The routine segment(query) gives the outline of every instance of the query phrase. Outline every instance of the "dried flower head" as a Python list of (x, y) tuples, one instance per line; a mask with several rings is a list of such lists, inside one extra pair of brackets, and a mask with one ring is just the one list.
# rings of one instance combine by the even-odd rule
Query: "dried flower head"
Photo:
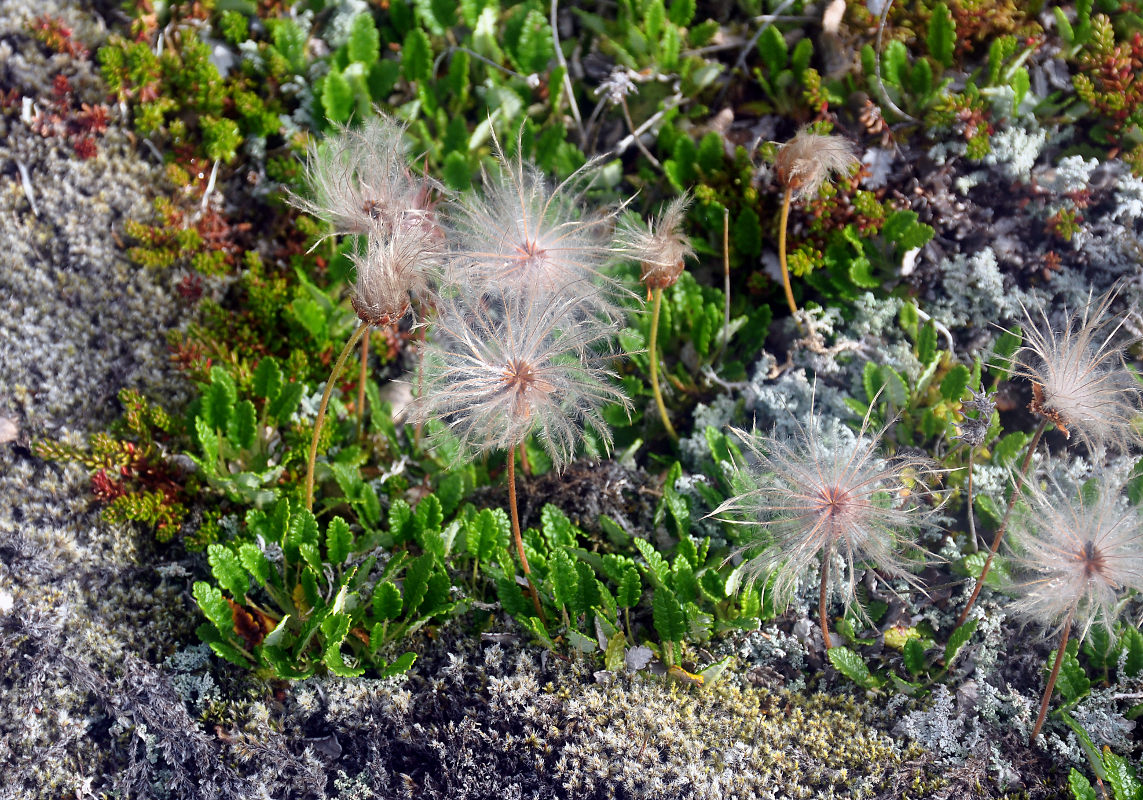
[(507, 157), (497, 144), (500, 169), (484, 176), (483, 193), (468, 193), (458, 199), (451, 210), (453, 261), (458, 273), (454, 280), (477, 287), (508, 287), (514, 290), (578, 292), (593, 309), (616, 312), (609, 299), (624, 291), (616, 280), (605, 275), (604, 269), (615, 257), (612, 239), (616, 209), (591, 209), (585, 195), (598, 177), (600, 162), (594, 158), (557, 186), (550, 186), (541, 172), (518, 156)]
[(1029, 408), (1053, 423), (1070, 438), (1073, 432), (1092, 450), (1111, 445), (1121, 450), (1140, 440), (1133, 423), (1140, 410), (1140, 385), (1124, 363), (1123, 347), (1114, 343), (1123, 325), (1123, 319), (1114, 324), (1103, 319), (1115, 295), (1109, 294), (1096, 301), (1090, 300), (1081, 312), (1069, 316), (1062, 329), (1053, 327), (1042, 309), (1039, 321), (1025, 309), (1028, 326), (1025, 345), (1013, 356), (1014, 374), (1033, 382), (1033, 400)]
[(851, 142), (842, 136), (815, 134), (803, 126), (791, 140), (777, 148), (776, 163), (779, 180), (791, 190), (797, 199), (807, 199), (816, 195), (821, 185), (835, 174), (846, 175), (860, 164)]
[(711, 513), (728, 522), (758, 526), (758, 535), (738, 552), (764, 547), (762, 551), (746, 563), (745, 575), (752, 579), (774, 573), (773, 590), (776, 608), (787, 605), (799, 580), (813, 563), (840, 551), (846, 563), (845, 573), (831, 580), (847, 608), (854, 607), (858, 565), (864, 563), (916, 585), (912, 572), (920, 562), (906, 551), (916, 548), (908, 531), (921, 525), (933, 510), (917, 504), (918, 490), (924, 491), (922, 476), (931, 470), (928, 460), (910, 455), (888, 459), (880, 457), (878, 450), (884, 431), (869, 433), (867, 420), (855, 438), (847, 441), (843, 429), (826, 435), (820, 418), (812, 416), (807, 426), (799, 425), (789, 438), (736, 431), (759, 462), (756, 466), (738, 470), (751, 490), (729, 499)]
[(965, 411), (975, 410), (978, 415), (974, 418), (965, 416), (959, 425), (960, 433), (952, 438), (965, 442), (970, 447), (978, 447), (983, 444), (992, 422), (992, 418), (996, 404), (994, 399), (995, 394), (990, 395), (987, 391), (980, 391), (972, 390), (972, 399), (963, 404)]
[(506, 288), (479, 295), (467, 290), (441, 301), (440, 315), (424, 351), (423, 390), (408, 411), (413, 423), (441, 419), (468, 456), (513, 448), (534, 432), (559, 470), (570, 461), (589, 428), (606, 449), (612, 444), (610, 429), (600, 413), (605, 404), (618, 403), (630, 409), (630, 401), (611, 381), (612, 375), (604, 365), (606, 357), (597, 352), (615, 335), (615, 327), (597, 320), (587, 321), (576, 316), (576, 299), (559, 293), (537, 293)]
[(685, 259), (695, 254), (689, 239), (681, 229), (691, 199), (689, 194), (683, 194), (671, 201), (662, 212), (658, 219), (643, 225), (642, 221), (634, 222), (629, 218), (624, 218), (619, 231), (619, 246), (626, 255), (639, 261), (642, 265), (641, 280), (649, 289), (666, 288), (674, 284), (683, 270)]
[(413, 172), (410, 167), (404, 140), (405, 126), (388, 116), (379, 113), (357, 129), (343, 128), (323, 142), (317, 143), (309, 148), (306, 171), (312, 199), (291, 195), (290, 201), (301, 210), (327, 221), (337, 234), (397, 235), (408, 228), (432, 232), (437, 228), (432, 212), (432, 195), (442, 187), (431, 179)]
[(1124, 502), (1119, 488), (1099, 487), (1093, 497), (1071, 496), (1053, 483), (1050, 493), (1037, 485), (1032, 487), (1028, 506), (1018, 513), (1013, 529), (1016, 567), (1023, 577), (1014, 587), (1023, 596), (1012, 605), (1016, 613), (1057, 632), (1070, 621), (1078, 625), (1081, 640), (1096, 621), (1110, 628), (1115, 619), (1118, 597), (1127, 589), (1143, 592), (1143, 521), (1137, 508)]

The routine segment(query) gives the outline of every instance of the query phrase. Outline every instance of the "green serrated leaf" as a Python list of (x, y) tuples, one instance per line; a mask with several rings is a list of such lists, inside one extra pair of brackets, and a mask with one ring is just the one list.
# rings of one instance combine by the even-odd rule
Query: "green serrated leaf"
[(1007, 378), (1013, 365), (1011, 359), (1024, 340), (1020, 326), (1014, 326), (1000, 335), (994, 348), (992, 357), (989, 364), (991, 374), (1002, 381)]
[(298, 407), (305, 389), (304, 385), (298, 382), (291, 382), (282, 386), (281, 390), (277, 396), (269, 405), (268, 415), (281, 423), (287, 423)]
[(428, 494), (418, 502), (413, 519), (413, 529), (418, 539), (428, 532), (440, 530), (443, 520), (442, 506), (438, 498), (433, 494)]
[(410, 652), (406, 652), (384, 669), (380, 673), (381, 678), (388, 678), (403, 674), (409, 670), (415, 662), (417, 657), (415, 653)]
[(435, 563), (435, 558), (432, 554), (426, 553), (411, 562), (405, 573), (403, 594), (404, 598), (405, 614), (411, 618), (421, 605), (428, 587), (428, 580)]
[(196, 460), (208, 475), (217, 474), (220, 454), (220, 439), (204, 418), (200, 417), (195, 419), (195, 432), (198, 445), (203, 457), (201, 461)]
[(374, 588), (372, 599), (373, 616), (379, 620), (395, 620), (400, 616), (403, 605), (399, 589), (394, 584), (387, 581), (379, 581)]
[(249, 542), (244, 542), (239, 546), (238, 557), (241, 564), (260, 586), (265, 587), (270, 578), (271, 566), (269, 561), (256, 544)]
[(227, 434), (228, 440), (239, 449), (246, 450), (252, 447), (255, 441), (257, 421), (257, 415), (253, 403), (247, 399), (235, 404), (233, 416), (229, 420)]
[(367, 65), (371, 65), (380, 58), (380, 36), (371, 14), (364, 11), (354, 18), (350, 28), (350, 34), (346, 44), (349, 60)]
[(285, 540), (283, 547), (288, 557), (296, 557), (299, 548), (303, 545), (308, 545), (316, 549), (318, 542), (318, 526), (313, 514), (308, 510), (303, 508), (291, 514)]
[(958, 403), (964, 394), (971, 376), (969, 369), (961, 364), (955, 364), (941, 381), (940, 390), (942, 397), (949, 403)]
[(973, 619), (958, 627), (951, 634), (945, 648), (944, 657), (946, 668), (950, 668), (953, 661), (963, 646), (970, 640), (976, 629), (978, 624), (978, 620)]
[(696, 0), (672, 0), (668, 10), (668, 18), (673, 24), (683, 28), (690, 26), (696, 11)]
[(226, 431), (234, 406), (237, 401), (237, 391), (233, 378), (221, 367), (216, 366), (211, 368), (211, 383), (204, 392), (202, 400), (201, 417), (211, 429), (218, 431)]
[(402, 73), (406, 80), (412, 82), (427, 81), (431, 78), (432, 64), (432, 50), (431, 43), (426, 33), (419, 26), (410, 30), (404, 40), (401, 52), (401, 67)]
[[(1090, 691), (1091, 682), (1078, 660), (1072, 652), (1065, 652), (1056, 683), (1056, 690), (1067, 702), (1084, 696)], [(1057, 652), (1053, 651), (1049, 658), (1049, 664), (1053, 663)], [(1046, 671), (1051, 667), (1045, 666)]]
[(919, 327), (916, 345), (916, 352), (918, 360), (923, 364), (930, 364), (933, 360), (937, 351), (937, 332), (935, 326), (931, 320), (923, 326)]
[(1085, 776), (1073, 767), (1070, 771), (1068, 779), (1069, 787), (1075, 800), (1097, 800), (1097, 796), (1095, 790)]
[(675, 594), (664, 586), (655, 589), (652, 599), (653, 623), (656, 630), (663, 641), (676, 642), (685, 641), (687, 632), (687, 625), (683, 608)]
[(574, 620), (584, 609), (580, 608), (579, 580), (573, 559), (567, 553), (563, 548), (557, 547), (552, 550), (548, 558), (549, 577), (552, 583), (553, 597), (557, 605), (566, 608), (570, 617)]
[(208, 546), (208, 559), (213, 575), (220, 585), (240, 604), (244, 602), (246, 594), (249, 588), (249, 578), (238, 556), (227, 546), (215, 543)]
[(838, 646), (829, 649), (828, 656), (831, 663), (838, 671), (850, 678), (853, 682), (866, 689), (873, 689), (879, 687), (883, 681), (869, 671), (868, 667), (860, 655), (847, 647), (843, 646)]
[(327, 526), (326, 535), (326, 548), (328, 561), (336, 566), (344, 563), (353, 547), (353, 535), (347, 522), (339, 516), (330, 520)]
[(788, 48), (783, 36), (776, 26), (771, 25), (767, 27), (759, 38), (757, 47), (766, 70), (765, 78), (772, 83), (779, 73), (786, 68), (788, 60)]
[(928, 29), (927, 42), (929, 52), (938, 63), (949, 69), (952, 65), (956, 42), (956, 28), (951, 12), (943, 2), (937, 4), (933, 10)]
[(198, 605), (215, 629), (224, 637), (228, 637), (232, 634), (234, 625), (231, 607), (218, 588), (206, 582), (198, 581), (193, 584), (192, 593)]
[(625, 608), (631, 608), (637, 606), (642, 596), (642, 583), (637, 569), (633, 566), (629, 566), (624, 572), (619, 583), (616, 597), (618, 605)]
[(667, 562), (651, 543), (644, 539), (635, 538), (633, 542), (647, 564), (644, 568), (654, 587), (664, 586), (671, 569)]
[(1125, 671), (1129, 677), (1136, 677), (1143, 668), (1143, 633), (1129, 626), (1124, 628), (1122, 635), (1127, 652)]
[(255, 395), (271, 402), (278, 394), (281, 389), (283, 379), (281, 370), (276, 360), (271, 356), (266, 356), (260, 360), (252, 378), (252, 389)]
[(925, 662), (924, 647), (918, 638), (910, 638), (905, 643), (902, 654), (904, 663), (909, 672), (914, 676), (921, 675), (925, 670)]
[[(356, 96), (350, 83), (337, 68), (333, 66), (322, 82), (321, 100), (326, 119), (335, 124), (343, 124), (347, 122), (356, 107)], [(300, 304), (296, 300), (292, 306), (298, 320), (316, 339), (320, 331), (324, 329), (324, 317), (318, 317), (314, 312), (316, 305), (311, 302)]]
[(1143, 785), (1138, 778), (1136, 770), (1126, 759), (1113, 753), (1109, 748), (1104, 748), (1102, 755), (1103, 764), (1107, 777), (1107, 782), (1111, 784), (1116, 800), (1143, 800)]

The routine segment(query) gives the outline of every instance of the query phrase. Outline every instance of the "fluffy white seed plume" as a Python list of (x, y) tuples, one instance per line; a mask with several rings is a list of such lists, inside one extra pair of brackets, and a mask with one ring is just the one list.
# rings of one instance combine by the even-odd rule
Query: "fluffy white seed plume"
[(815, 134), (803, 126), (793, 138), (778, 148), (775, 161), (779, 180), (793, 192), (793, 196), (799, 199), (808, 199), (816, 196), (821, 185), (835, 175), (847, 175), (860, 164), (851, 142), (842, 136)]
[(465, 193), (450, 208), (452, 255), (457, 274), (452, 279), (476, 287), (479, 292), (486, 287), (507, 287), (513, 290), (561, 291), (580, 296), (585, 308), (619, 317), (612, 301), (618, 294), (629, 293), (605, 271), (616, 255), (613, 238), (616, 208), (593, 208), (585, 196), (599, 175), (600, 160), (593, 159), (556, 186), (551, 185), (537, 168), (517, 156), (508, 158), (497, 143), (498, 170), (484, 175), (482, 192)]
[(1143, 593), (1143, 521), (1137, 508), (1123, 501), (1119, 487), (1099, 487), (1086, 501), (1080, 496), (1070, 496), (1054, 483), (1047, 490), (1033, 485), (1028, 505), (1017, 515), (1013, 529), (1016, 556), (1014, 563), (1021, 577), (1014, 587), (1021, 596), (1012, 607), (1016, 613), (1058, 634), (1069, 617), (1078, 628), (1081, 640), (1097, 621), (1110, 628), (1115, 621), (1119, 597), (1130, 588)]
[(578, 312), (578, 298), (555, 292), (532, 292), (503, 287), (499, 292), (459, 291), (454, 297), (441, 300), (440, 312), (424, 350), (423, 391), (409, 408), (410, 421), (442, 420), (468, 456), (514, 448), (534, 433), (559, 470), (573, 458), (589, 429), (606, 449), (612, 442), (610, 428), (601, 415), (606, 404), (619, 403), (630, 410), (630, 402), (615, 384), (599, 349), (608, 347), (616, 327), (597, 320), (584, 320)]
[(681, 229), (691, 201), (690, 194), (683, 194), (668, 203), (657, 219), (644, 224), (642, 220), (633, 221), (629, 216), (622, 221), (618, 234), (619, 247), (626, 256), (640, 262), (642, 266), (641, 280), (649, 289), (666, 288), (674, 284), (683, 270), (686, 258), (694, 256), (694, 249), (689, 239)]
[(1025, 309), (1028, 326), (1025, 345), (1013, 356), (1014, 374), (1032, 381), (1034, 397), (1030, 409), (1053, 423), (1069, 437), (1074, 433), (1091, 449), (1098, 450), (1110, 445), (1122, 451), (1141, 440), (1133, 423), (1140, 413), (1140, 383), (1125, 366), (1123, 346), (1115, 344), (1124, 322), (1104, 318), (1115, 296), (1109, 294), (1091, 301), (1078, 313), (1070, 315), (1062, 328), (1053, 327), (1042, 309), (1038, 318)]
[(911, 532), (921, 525), (934, 510), (916, 502), (923, 490), (922, 477), (932, 470), (929, 460), (912, 456), (885, 458), (878, 453), (884, 431), (870, 432), (867, 421), (852, 442), (823, 432), (820, 418), (812, 417), (806, 426), (799, 425), (793, 435), (786, 437), (734, 430), (757, 460), (757, 464), (737, 470), (749, 490), (724, 502), (711, 514), (730, 523), (757, 526), (757, 535), (738, 552), (764, 548), (746, 563), (744, 573), (749, 580), (774, 574), (773, 589), (776, 609), (787, 606), (799, 581), (814, 563), (839, 551), (846, 562), (846, 572), (832, 580), (847, 609), (854, 607), (860, 565), (865, 564), (916, 585), (913, 573), (920, 563)]
[(311, 146), (308, 153), (306, 171), (312, 197), (291, 196), (290, 201), (302, 210), (328, 222), (336, 234), (396, 235), (409, 228), (434, 228), (431, 199), (434, 193), (443, 191), (438, 183), (411, 170), (405, 142), (405, 125), (379, 112), (358, 128), (342, 128), (327, 139)]

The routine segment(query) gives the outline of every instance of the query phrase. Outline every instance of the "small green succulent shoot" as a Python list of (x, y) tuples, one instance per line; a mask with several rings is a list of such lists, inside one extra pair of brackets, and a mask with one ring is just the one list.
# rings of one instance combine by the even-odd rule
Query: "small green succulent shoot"
[[(864, 564), (917, 589), (922, 589), (914, 573), (923, 564), (923, 553), (911, 533), (928, 521), (937, 505), (929, 503), (925, 477), (934, 471), (928, 459), (915, 455), (883, 456), (879, 449), (886, 430), (870, 431), (868, 415), (855, 437), (841, 427), (831, 431), (811, 411), (811, 418), (787, 437), (733, 429), (757, 462), (751, 466), (735, 466), (735, 481), (747, 490), (726, 500), (710, 514), (728, 523), (751, 526), (755, 531), (733, 557), (757, 550), (741, 567), (747, 580), (763, 578), (777, 610), (788, 605), (797, 587), (815, 562), (820, 563), (819, 620), (825, 648), (832, 647), (827, 611), (831, 591), (841, 599), (847, 613), (852, 610), (864, 614), (856, 599), (856, 584)], [(839, 575), (830, 575), (833, 555), (841, 554), (845, 566)]]

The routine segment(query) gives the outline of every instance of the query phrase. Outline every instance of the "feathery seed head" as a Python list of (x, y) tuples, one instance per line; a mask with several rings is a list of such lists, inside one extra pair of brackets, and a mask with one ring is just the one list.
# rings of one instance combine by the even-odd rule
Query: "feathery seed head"
[(1040, 486), (1033, 486), (1029, 503), (1016, 518), (1014, 528), (1015, 563), (1024, 578), (1014, 586), (1022, 596), (1013, 606), (1015, 612), (1058, 633), (1071, 612), (1083, 638), (1096, 621), (1110, 628), (1115, 620), (1118, 595), (1128, 588), (1143, 592), (1143, 521), (1138, 510), (1123, 501), (1119, 488), (1102, 487), (1096, 497), (1069, 496), (1054, 482), (1051, 495)]
[(604, 404), (619, 403), (630, 409), (630, 401), (613, 383), (599, 350), (607, 346), (616, 328), (597, 320), (583, 320), (576, 312), (577, 299), (556, 293), (533, 293), (507, 288), (477, 296), (465, 290), (441, 301), (440, 315), (424, 351), (424, 390), (410, 408), (410, 421), (442, 420), (468, 457), (496, 450), (510, 450), (535, 432), (558, 470), (571, 461), (588, 428), (609, 448), (612, 434), (601, 413)]
[(510, 287), (515, 290), (568, 291), (581, 293), (585, 305), (619, 318), (611, 298), (625, 291), (616, 280), (604, 274), (605, 267), (615, 258), (612, 239), (616, 209), (588, 209), (585, 195), (599, 175), (600, 160), (594, 158), (558, 185), (550, 186), (541, 172), (519, 156), (507, 157), (496, 143), (499, 170), (484, 176), (484, 192), (464, 194), (453, 205), (451, 236), (455, 263), (461, 274), (454, 280), (477, 287)]
[(1111, 445), (1121, 450), (1139, 442), (1140, 436), (1133, 423), (1140, 411), (1141, 392), (1138, 381), (1125, 366), (1123, 348), (1113, 342), (1124, 324), (1102, 321), (1115, 295), (1109, 294), (1096, 301), (1089, 300), (1083, 311), (1069, 316), (1062, 330), (1052, 326), (1042, 310), (1038, 321), (1025, 309), (1028, 326), (1026, 344), (1013, 356), (1014, 374), (1027, 379), (1033, 383), (1033, 399), (1030, 409), (1055, 424), (1070, 439), (1073, 432), (1092, 450)]
[(860, 164), (851, 142), (840, 135), (823, 135), (812, 133), (808, 127), (802, 127), (791, 140), (778, 147), (775, 161), (779, 180), (793, 191), (794, 196), (799, 199), (808, 199), (814, 197), (823, 183), (834, 175), (846, 175)]
[(691, 200), (689, 194), (682, 194), (667, 205), (658, 218), (645, 225), (640, 221), (634, 222), (629, 218), (623, 219), (619, 232), (619, 244), (624, 253), (642, 264), (641, 281), (650, 289), (669, 287), (675, 283), (684, 268), (685, 259), (695, 254), (689, 239), (682, 230), (682, 225)]
[(747, 493), (728, 499), (711, 514), (727, 522), (757, 526), (757, 536), (738, 552), (765, 547), (746, 563), (744, 572), (750, 580), (776, 573), (773, 588), (776, 608), (788, 605), (799, 579), (815, 561), (840, 551), (847, 565), (844, 574), (835, 578), (847, 609), (855, 605), (855, 585), (862, 562), (914, 584), (912, 573), (919, 561), (903, 552), (913, 544), (907, 531), (922, 524), (932, 512), (915, 504), (922, 475), (932, 468), (928, 460), (913, 456), (885, 459), (877, 453), (883, 430), (870, 435), (865, 424), (852, 442), (822, 432), (821, 418), (812, 417), (807, 427), (799, 426), (790, 438), (734, 430), (758, 460), (757, 466), (737, 470), (751, 488)]
[(327, 221), (337, 234), (397, 235), (408, 229), (437, 230), (431, 199), (433, 192), (442, 190), (439, 184), (427, 177), (414, 173), (410, 168), (404, 141), (405, 126), (386, 115), (379, 114), (365, 122), (360, 129), (343, 128), (323, 142), (310, 146), (307, 161), (307, 176), (313, 199), (291, 196), (290, 201), (301, 210)]
[(406, 314), (410, 307), (411, 297), (427, 297), (431, 279), (440, 269), (439, 244), (424, 229), (410, 229), (398, 236), (369, 236), (365, 253), (350, 256), (356, 267), (356, 278), (351, 300), (353, 308), (361, 320), (372, 325), (381, 326), (396, 322)]

